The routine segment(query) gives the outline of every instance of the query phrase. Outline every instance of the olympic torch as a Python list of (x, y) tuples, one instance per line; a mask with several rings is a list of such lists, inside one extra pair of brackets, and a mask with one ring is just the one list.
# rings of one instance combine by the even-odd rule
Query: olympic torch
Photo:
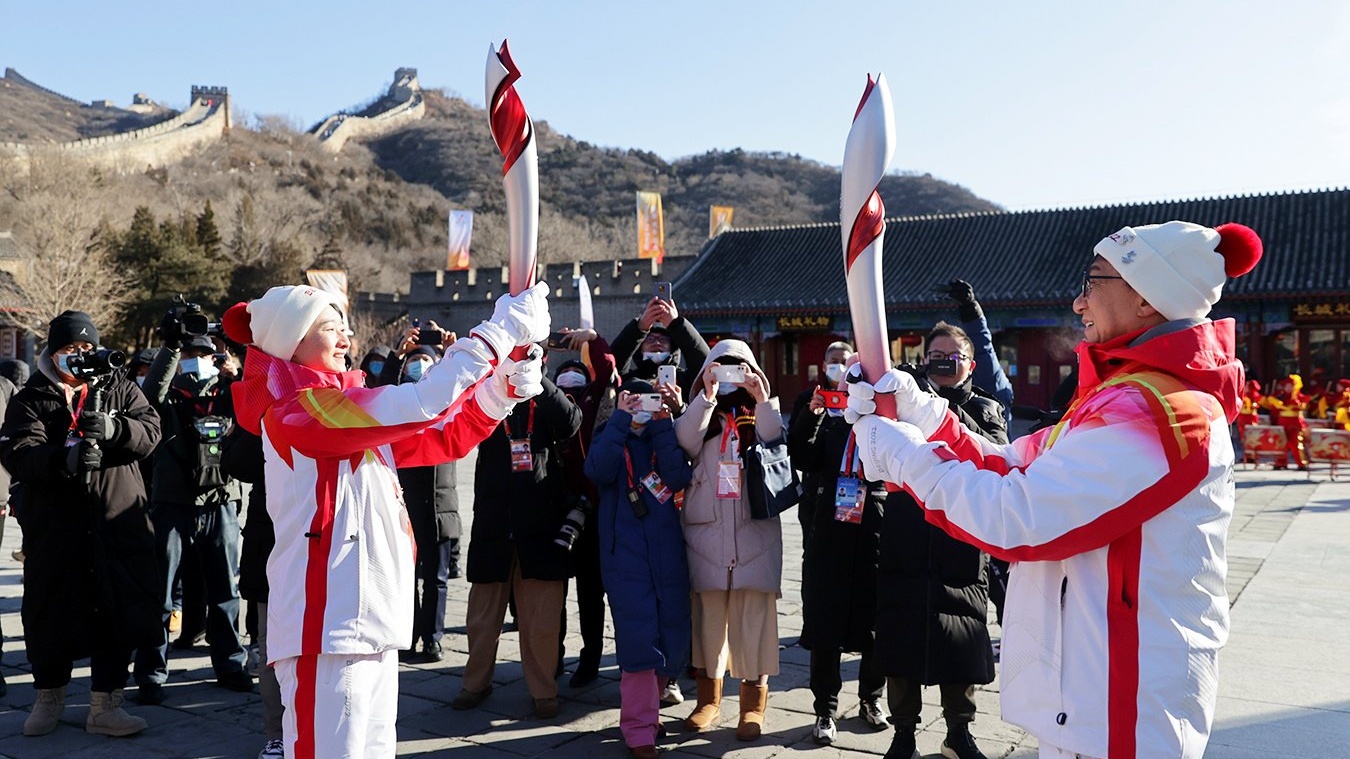
[[(503, 186), (506, 198), (509, 235), (509, 292), (514, 296), (533, 286), (536, 267), (539, 208), (538, 177), (538, 161), (533, 124), (513, 84), (521, 77), (510, 55), (508, 44), (505, 39), (499, 52), (490, 43), (485, 72), (485, 91), (492, 137), (503, 158)], [(527, 357), (526, 347), (517, 347), (512, 353), (512, 358), (519, 360)]]
[[(882, 255), (885, 227), (885, 208), (877, 189), (894, 153), (895, 133), (891, 99), (884, 75), (878, 74), (875, 82), (870, 76), (849, 132), (842, 166), (840, 219), (847, 290), (855, 341), (864, 377), (868, 382), (875, 382), (892, 366), (884, 305)], [(894, 396), (876, 395), (877, 414), (896, 419)]]

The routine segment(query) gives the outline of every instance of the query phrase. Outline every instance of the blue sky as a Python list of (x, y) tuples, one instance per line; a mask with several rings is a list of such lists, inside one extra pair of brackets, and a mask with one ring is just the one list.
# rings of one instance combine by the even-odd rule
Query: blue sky
[(418, 2), (239, 0), (225, 4), (144, 1), (10, 0), (0, 14), (0, 62), (54, 90), (85, 101), (104, 97), (125, 105), (136, 91), (181, 108), (192, 84), (224, 84), (247, 114), (280, 114), (305, 128), (335, 110), (367, 101), (384, 90), (397, 66), (416, 66), (424, 86), (445, 88), (481, 105), (486, 46), (507, 37), (524, 76), (518, 87), (532, 117), (595, 145), (645, 148), (669, 159), (720, 149), (778, 150), (837, 165), (867, 72), (885, 71), (895, 101), (898, 143), (892, 169), (932, 173), (1014, 210), (1350, 185), (1350, 4), (1340, 0), (1192, 0), (965, 2), (702, 2)]

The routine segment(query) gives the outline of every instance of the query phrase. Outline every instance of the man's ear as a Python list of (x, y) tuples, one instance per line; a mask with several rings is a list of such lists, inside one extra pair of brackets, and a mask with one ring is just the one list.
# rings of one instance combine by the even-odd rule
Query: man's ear
[(1136, 310), (1136, 316), (1142, 319), (1150, 319), (1156, 317), (1162, 317), (1161, 313), (1144, 299), (1140, 297)]

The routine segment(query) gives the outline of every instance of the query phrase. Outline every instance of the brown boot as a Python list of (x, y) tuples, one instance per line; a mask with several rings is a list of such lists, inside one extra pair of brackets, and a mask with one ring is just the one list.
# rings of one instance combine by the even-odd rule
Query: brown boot
[(736, 732), (737, 739), (743, 741), (749, 741), (758, 739), (762, 733), (767, 705), (768, 686), (752, 684), (742, 681), (740, 688), (740, 717)]
[(54, 731), (64, 711), (65, 686), (58, 688), (37, 690), (37, 697), (30, 714), (24, 722), (23, 731), (24, 736), (39, 736), (48, 734)]
[(697, 702), (695, 710), (685, 721), (687, 729), (691, 731), (700, 731), (705, 730), (714, 725), (720, 717), (720, 705), (724, 681), (720, 678), (713, 679), (703, 674), (698, 674), (696, 678), (697, 688)]
[(148, 725), (144, 719), (131, 715), (122, 708), (123, 694), (121, 688), (110, 692), (91, 692), (91, 702), (86, 724), (86, 733), (113, 736), (128, 736), (145, 730)]

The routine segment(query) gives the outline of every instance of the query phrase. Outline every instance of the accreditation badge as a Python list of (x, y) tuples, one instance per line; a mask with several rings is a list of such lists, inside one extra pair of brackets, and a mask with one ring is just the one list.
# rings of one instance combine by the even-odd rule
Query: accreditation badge
[(741, 495), (741, 466), (739, 461), (721, 461), (718, 465), (718, 473), (716, 497), (720, 499), (739, 499)]
[(837, 481), (835, 503), (835, 520), (859, 525), (862, 521), (863, 507), (866, 491), (861, 485), (860, 478), (840, 475)]
[(511, 462), (512, 472), (529, 472), (533, 470), (533, 459), (531, 445), (529, 439), (512, 439), (510, 442)]
[(654, 470), (641, 479), (642, 484), (660, 503), (665, 504), (672, 498), (673, 493)]

